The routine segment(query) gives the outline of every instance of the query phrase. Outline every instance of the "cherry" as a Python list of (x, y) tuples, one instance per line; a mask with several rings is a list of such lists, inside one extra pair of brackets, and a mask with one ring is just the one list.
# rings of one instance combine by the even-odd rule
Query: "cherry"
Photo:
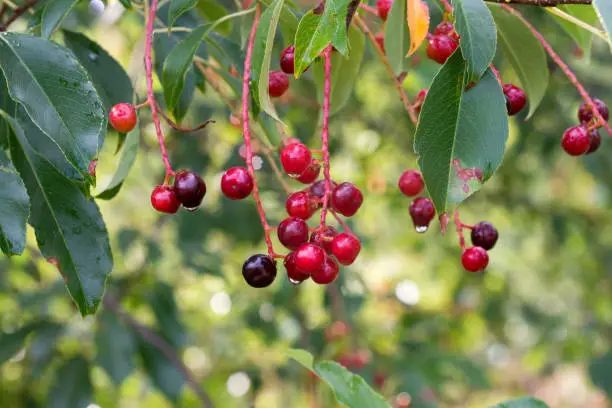
[[(323, 200), (325, 195), (325, 188), (326, 184), (325, 180), (320, 180), (312, 184), (308, 190), (311, 195), (315, 198), (319, 200)], [(330, 192), (337, 186), (336, 182), (332, 180), (330, 180)]]
[(413, 105), (414, 108), (417, 113), (420, 113), (421, 111), (422, 106), (428, 93), (428, 89), (422, 89), (422, 90), (418, 92), (415, 98)]
[(344, 182), (334, 188), (331, 194), (331, 205), (336, 211), (345, 216), (349, 217), (355, 214), (363, 203), (363, 195), (359, 189), (354, 185), (352, 183)]
[(598, 130), (596, 129), (595, 129), (590, 132), (591, 140), (590, 144), (589, 149), (586, 153), (586, 154), (590, 154), (596, 151), (600, 147), (601, 141), (601, 136)]
[(359, 254), (361, 247), (360, 240), (352, 234), (346, 233), (341, 233), (334, 238), (331, 244), (331, 249), (332, 253), (341, 264), (345, 265), (349, 265), (353, 263)]
[(280, 58), (280, 66), (282, 71), (287, 74), (294, 74), (294, 65), (295, 47), (292, 45), (282, 51)]
[(380, 47), (382, 49), (383, 53), (386, 53), (385, 47), (385, 43), (384, 38), (385, 40), (384, 32), (378, 32), (374, 37), (377, 43)]
[(181, 170), (176, 174), (174, 184), (174, 191), (179, 202), (188, 210), (192, 210), (199, 207), (206, 193), (206, 185), (203, 179), (197, 174), (191, 171), (185, 170)]
[(312, 275), (322, 269), (325, 262), (326, 256), (322, 248), (313, 244), (305, 243), (300, 246), (295, 252), (295, 263), (298, 269), (301, 271)]
[(289, 80), (286, 74), (280, 71), (273, 71), (269, 73), (269, 84), (268, 89), (270, 97), (279, 97), (283, 95), (287, 91), (289, 87)]
[(488, 222), (484, 221), (480, 222), (472, 227), (471, 235), (472, 245), (483, 248), (486, 250), (492, 249), (496, 243), (498, 238), (498, 232), (494, 226)]
[(339, 268), (338, 264), (335, 260), (330, 257), (326, 256), (324, 262), (323, 267), (316, 271), (312, 273), (311, 278), (315, 283), (323, 285), (325, 284), (329, 284), (335, 281), (339, 274)]
[(462, 264), (465, 269), (470, 272), (479, 272), (485, 269), (488, 265), (489, 259), (487, 252), (484, 248), (477, 246), (473, 246), (475, 247), (468, 248), (463, 251), (461, 259)]
[(458, 42), (453, 38), (449, 36), (445, 35), (434, 35), (430, 40), (426, 51), (429, 58), (439, 63), (440, 64), (444, 64), (450, 56), (454, 53), (458, 46)]
[(303, 219), (296, 217), (292, 217), (284, 220), (280, 223), (277, 229), (277, 235), (281, 243), (287, 248), (292, 250), (296, 249), (308, 241), (309, 234), (308, 225)]
[(113, 106), (110, 111), (109, 116), (109, 120), (112, 126), (116, 130), (121, 133), (127, 133), (133, 130), (137, 123), (137, 118), (136, 111), (133, 105), (129, 103), (120, 103)]
[(423, 231), (424, 232), (435, 215), (435, 208), (432, 201), (428, 198), (424, 197), (419, 197), (412, 201), (409, 208), (409, 212), (415, 226), (419, 232)]
[(221, 179), (221, 190), (225, 196), (233, 200), (243, 199), (249, 196), (253, 189), (253, 181), (247, 169), (242, 167), (232, 167), (224, 173)]
[(573, 156), (577, 156), (581, 155), (585, 153), (589, 150), (591, 142), (591, 137), (588, 131), (585, 127), (581, 126), (577, 126), (569, 128), (564, 132), (562, 139), (562, 146), (565, 151), (569, 154)]
[(276, 262), (268, 256), (261, 254), (256, 254), (249, 257), (244, 263), (242, 269), (242, 273), (245, 280), (249, 285), (255, 288), (261, 288), (269, 286), (276, 278), (277, 271)]
[(503, 87), (503, 91), (506, 98), (506, 104), (508, 115), (512, 116), (518, 114), (525, 106), (527, 102), (527, 98), (525, 92), (520, 88), (512, 84), (505, 84)]
[(295, 263), (295, 256), (294, 252), (290, 252), (284, 259), (284, 265), (286, 269), (288, 278), (290, 282), (295, 284), (300, 283), (310, 277), (310, 274), (304, 273), (298, 269)]
[(154, 208), (155, 209), (160, 212), (172, 214), (176, 213), (180, 207), (180, 203), (177, 198), (175, 193), (173, 187), (168, 185), (157, 185), (151, 195), (151, 203)]
[[(581, 123), (589, 123), (593, 118), (593, 114), (592, 109), (588, 106), (586, 102), (583, 102), (580, 106), (578, 112), (578, 118)], [(608, 121), (609, 117), (609, 110), (606, 104), (602, 101), (598, 99), (594, 98), (593, 101), (597, 107), (600, 114), (605, 121)]]
[(345, 321), (338, 320), (333, 322), (330, 326), (326, 328), (325, 333), (325, 339), (329, 342), (341, 339), (347, 336), (350, 332), (350, 328)]
[(437, 36), (438, 35), (443, 35), (450, 36), (459, 41), (459, 37), (455, 30), (453, 23), (447, 21), (439, 24), (435, 29), (433, 34)]
[(386, 21), (390, 10), (393, 3), (393, 0), (378, 0), (376, 4), (376, 6), (378, 13), (379, 17), (384, 21)]
[(291, 194), (286, 201), (286, 207), (287, 213), (291, 216), (300, 218), (304, 220), (309, 219), (314, 213), (316, 209), (316, 204), (313, 203), (309, 194), (303, 191), (299, 191)]
[(313, 161), (307, 168), (307, 169), (296, 178), (296, 180), (304, 184), (311, 184), (316, 180), (319, 175), (321, 167), (320, 164)]
[(413, 170), (406, 170), (400, 177), (398, 183), (399, 188), (402, 193), (408, 197), (415, 196), (421, 193), (424, 187), (424, 183), (422, 175), (419, 171)]
[(338, 231), (333, 227), (327, 226), (321, 231), (316, 231), (312, 233), (309, 242), (313, 244), (317, 245), (324, 249), (328, 254), (332, 254), (332, 242), (334, 238), (338, 235)]
[(293, 143), (282, 149), (280, 157), (281, 163), (286, 173), (290, 176), (298, 176), (305, 172), (311, 164), (312, 160), (312, 156), (308, 147), (301, 143)]

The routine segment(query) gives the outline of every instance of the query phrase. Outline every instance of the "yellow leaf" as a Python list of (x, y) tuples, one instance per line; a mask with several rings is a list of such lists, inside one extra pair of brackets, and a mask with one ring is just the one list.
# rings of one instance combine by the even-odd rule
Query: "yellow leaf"
[(409, 28), (411, 45), (407, 57), (413, 54), (423, 42), (426, 39), (429, 28), (430, 20), (429, 10), (425, 2), (421, 0), (407, 0), (407, 20)]

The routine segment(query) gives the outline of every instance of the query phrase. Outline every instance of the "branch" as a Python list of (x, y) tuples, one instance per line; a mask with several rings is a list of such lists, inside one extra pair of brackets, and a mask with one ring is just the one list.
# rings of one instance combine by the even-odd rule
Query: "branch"
[(329, 145), (329, 122), (330, 110), (331, 88), (331, 75), (332, 65), (331, 58), (332, 46), (330, 45), (322, 52), (325, 60), (324, 71), (324, 93), (323, 110), (322, 139), (323, 161), (324, 159), (323, 168), (325, 183), (325, 193), (321, 212), (319, 230), (322, 231), (325, 225), (328, 208), (329, 198), (331, 190), (330, 164)]
[[(6, 23), (0, 25), (0, 32), (6, 31), (11, 24), (15, 21), (29, 9), (38, 3), (38, 0), (30, 0), (23, 5), (15, 9), (12, 15), (7, 19)], [(4, 8), (2, 11), (4, 12)]]
[(592, 4), (592, 0), (484, 0), (491, 3), (506, 4), (512, 4), (531, 5), (541, 7), (552, 7), (560, 5), (588, 5)]

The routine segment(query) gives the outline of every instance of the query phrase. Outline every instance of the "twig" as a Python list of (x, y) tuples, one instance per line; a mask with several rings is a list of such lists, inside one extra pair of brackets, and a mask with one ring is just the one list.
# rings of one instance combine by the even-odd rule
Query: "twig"
[(370, 14), (375, 16), (378, 17), (378, 11), (374, 8), (365, 4), (361, 3), (359, 6), (361, 9), (369, 13)]
[(325, 182), (325, 191), (322, 208), (320, 216), (320, 220), (319, 229), (322, 230), (325, 226), (331, 188), (330, 164), (329, 143), (329, 122), (330, 110), (331, 88), (331, 74), (332, 66), (331, 57), (332, 47), (330, 44), (323, 52), (323, 56), (325, 60), (324, 67), (324, 89), (323, 112), (323, 120), (321, 138), (322, 142), (323, 160), (323, 170)]
[(35, 5), (39, 0), (28, 0), (23, 6), (19, 7), (14, 10), (12, 15), (7, 19), (6, 23), (0, 25), (0, 32), (6, 31), (11, 24), (15, 21), (29, 9)]
[(194, 132), (202, 129), (211, 123), (215, 123), (215, 121), (209, 119), (195, 127), (191, 128), (186, 128), (181, 126), (177, 124), (168, 117), (159, 106), (155, 101), (158, 112), (166, 121), (172, 128), (178, 131), (183, 132), (189, 133), (190, 132)]
[(592, 4), (592, 0), (484, 0), (491, 3), (508, 4), (512, 4), (531, 5), (541, 7), (552, 7), (560, 5), (588, 5)]

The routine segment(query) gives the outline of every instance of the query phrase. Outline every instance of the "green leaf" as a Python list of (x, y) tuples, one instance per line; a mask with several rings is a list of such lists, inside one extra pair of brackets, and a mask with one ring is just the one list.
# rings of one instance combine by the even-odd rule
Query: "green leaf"
[(198, 2), (198, 0), (171, 0), (169, 8), (168, 20), (169, 22), (169, 28), (173, 27), (178, 18), (183, 14), (194, 8)]
[[(355, 87), (356, 82), (363, 59), (365, 47), (365, 36), (360, 30), (352, 25), (349, 30), (349, 38), (351, 49), (350, 59), (338, 53), (332, 53), (331, 90), (331, 106), (330, 115), (333, 115), (342, 109), (348, 101)], [(319, 103), (322, 107), (324, 92), (324, 62), (321, 61), (314, 64), (313, 70), (318, 92), (317, 94)], [(401, 1), (396, 2), (401, 4)]]
[(157, 388), (167, 397), (173, 401), (177, 401), (180, 396), (185, 381), (182, 373), (172, 364), (168, 358), (146, 340), (140, 337), (139, 348), (145, 370)]
[[(212, 23), (213, 22), (228, 15), (229, 13), (227, 9), (220, 3), (213, 0), (199, 0), (197, 3), (197, 10), (199, 14), (206, 18), (207, 21)], [(216, 30), (220, 33), (224, 35), (230, 35), (232, 26), (231, 19), (223, 22), (216, 26)]]
[(274, 119), (264, 112), (260, 112), (257, 119), (263, 131), (269, 145), (274, 146), (279, 146), (282, 140), (279, 130), (276, 123)]
[(212, 30), (206, 38), (205, 38), (207, 42), (214, 46), (222, 55), (228, 65), (232, 65), (241, 75), (244, 70), (243, 64), (245, 58), (245, 54), (242, 50), (241, 46), (236, 42), (218, 34)]
[(137, 125), (132, 131), (128, 133), (121, 149), (121, 154), (119, 158), (118, 164), (112, 177), (110, 182), (101, 191), (97, 196), (97, 198), (108, 200), (116, 196), (120, 189), (124, 181), (127, 177), (134, 163), (135, 163), (140, 141), (140, 130)]
[(498, 5), (490, 4), (490, 9), (497, 25), (497, 30), (500, 42), (504, 50), (504, 55), (509, 61), (517, 75), (521, 86), (528, 96), (529, 100), (529, 111), (528, 118), (532, 116), (544, 97), (549, 83), (549, 71), (546, 54), (540, 42), (526, 25), (514, 14), (509, 13)]
[(180, 319), (180, 314), (176, 303), (172, 286), (162, 283), (158, 283), (155, 288), (149, 301), (157, 320), (158, 326), (164, 338), (175, 348), (183, 347), (187, 342), (185, 329)]
[(325, 48), (330, 44), (335, 47), (337, 51), (346, 56), (348, 55), (347, 29), (346, 23), (347, 11), (350, 0), (329, 0), (325, 2), (325, 8), (322, 15), (318, 15), (312, 10), (305, 14), (299, 23), (295, 37), (295, 77), (298, 78), (304, 71)]
[(112, 257), (107, 232), (99, 210), (95, 203), (87, 199), (78, 188), (43, 157), (32, 149), (21, 128), (13, 119), (0, 112), (11, 123), (14, 135), (10, 140), (10, 150), (14, 165), (20, 173), (29, 194), (31, 202), (30, 224), (34, 227), (39, 247), (44, 257), (58, 267), (65, 280), (67, 288), (82, 315), (91, 314), (95, 311), (103, 295), (106, 281), (112, 269)]
[[(280, 27), (283, 37), (285, 41), (286, 45), (293, 45), (293, 43), (299, 22), (299, 20), (291, 6), (286, 1), (281, 11), (280, 22)], [(275, 0), (261, 0), (262, 4), (263, 4), (269, 7)], [(293, 2), (289, 1), (290, 4)]]
[(129, 77), (121, 65), (101, 47), (96, 43), (83, 35), (79, 33), (63, 30), (65, 44), (73, 51), (79, 61), (87, 71), (94, 84), (95, 87), (103, 102), (106, 111), (110, 111), (113, 106), (119, 103), (128, 102), (132, 102), (134, 93), (131, 81)]
[(32, 120), (61, 150), (73, 166), (81, 172), (86, 179), (93, 179), (88, 173), (88, 166), (98, 153), (100, 135), (106, 131), (106, 119), (101, 100), (96, 91), (85, 70), (68, 50), (48, 40), (23, 34), (5, 33), (0, 38), (0, 67), (5, 74), (12, 99), (22, 104)]
[(60, 367), (55, 375), (55, 382), (51, 388), (47, 399), (49, 408), (87, 408), (92, 401), (93, 393), (93, 389), (90, 378), (89, 368), (89, 364), (85, 358), (81, 356), (77, 356), (67, 361)]
[(289, 349), (287, 353), (288, 357), (296, 361), (309, 370), (314, 371), (314, 358), (311, 354), (304, 350), (298, 349)]
[(593, 0), (593, 5), (598, 16), (608, 36), (607, 42), (612, 50), (612, 3), (608, 0)]
[(538, 399), (534, 398), (526, 397), (522, 398), (511, 400), (498, 404), (491, 408), (548, 408), (548, 406), (542, 401)]
[[(15, 113), (16, 109), (14, 101), (11, 98), (8, 91), (7, 86), (6, 80), (3, 73), (0, 68), (0, 109), (12, 115)], [(0, 148), (8, 148), (8, 135), (11, 130), (11, 128), (9, 124), (0, 117)]]
[(465, 62), (462, 58), (460, 52), (455, 52), (434, 78), (420, 115), (415, 137), (414, 147), (427, 189), (439, 215), (444, 213), (460, 203), (480, 188), (485, 181), (489, 178), (501, 162), (508, 133), (508, 119), (504, 95), (498, 82), (491, 70), (487, 70), (481, 80), (467, 91), (465, 89), (469, 81)]
[(130, 10), (132, 9), (132, 5), (131, 0), (119, 0), (119, 1), (126, 9)]
[[(570, 35), (588, 58), (590, 58), (593, 35), (592, 33), (565, 19), (551, 13), (552, 16), (562, 28), (566, 32)], [(598, 18), (594, 8), (583, 5), (558, 5), (556, 8), (592, 26), (597, 26)], [(549, 7), (544, 9), (549, 11)]]
[(22, 349), (29, 334), (37, 327), (36, 324), (29, 324), (11, 333), (0, 333), (0, 366), (17, 354)]
[(496, 27), (491, 13), (482, 0), (453, 0), (455, 20), (455, 27), (458, 33), (461, 37), (460, 41), (461, 51), (467, 63), (468, 77), (468, 82), (477, 81), (484, 73), (488, 68), (494, 57), (496, 52), (497, 40)]
[(135, 369), (135, 365), (133, 360), (133, 356), (136, 351), (136, 344), (131, 331), (113, 314), (109, 312), (102, 312), (98, 318), (98, 322), (96, 334), (96, 340), (97, 354), (96, 359), (98, 363), (105, 370), (116, 385), (120, 385)]
[(384, 38), (385, 52), (391, 66), (396, 76), (407, 70), (406, 65), (408, 60), (406, 57), (410, 48), (410, 34), (407, 22), (407, 1), (394, 1), (389, 12), (384, 29)]
[(17, 255), (22, 254), (25, 248), (26, 232), (26, 225), (29, 214), (29, 198), (22, 180), (8, 157), (3, 150), (0, 150), (0, 193), (0, 248), (6, 255)]
[(54, 0), (48, 2), (42, 13), (41, 32), (42, 38), (49, 39), (53, 33), (72, 9), (78, 2), (80, 0)]
[(610, 375), (612, 368), (612, 351), (608, 351), (607, 353), (592, 360), (589, 365), (589, 373), (591, 380), (594, 385), (602, 390), (610, 397), (612, 397), (612, 378)]

